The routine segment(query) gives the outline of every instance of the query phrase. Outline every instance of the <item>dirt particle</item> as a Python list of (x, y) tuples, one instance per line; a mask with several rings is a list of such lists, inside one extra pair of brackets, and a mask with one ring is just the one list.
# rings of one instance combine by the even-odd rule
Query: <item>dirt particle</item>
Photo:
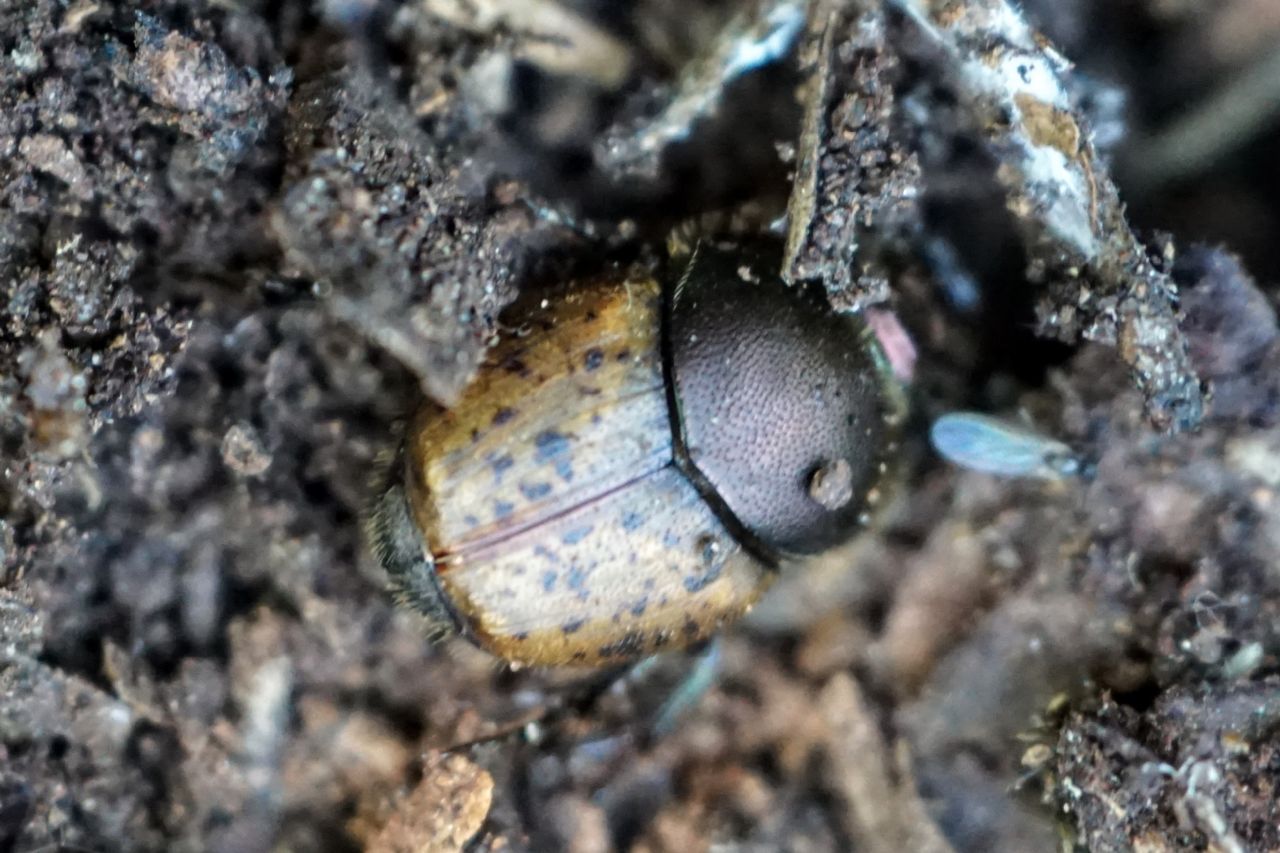
[(264, 447), (256, 429), (250, 424), (242, 422), (231, 426), (224, 435), (221, 447), (222, 458), (227, 467), (239, 475), (249, 477), (259, 477), (267, 471), (273, 459)]
[(494, 785), (490, 774), (459, 754), (444, 755), (437, 753), (428, 757), (421, 782), (405, 797), (399, 801), (381, 829), (371, 836), (365, 849), (370, 853), (419, 853), (426, 850), (453, 853), (461, 850), (479, 831), (489, 811)]

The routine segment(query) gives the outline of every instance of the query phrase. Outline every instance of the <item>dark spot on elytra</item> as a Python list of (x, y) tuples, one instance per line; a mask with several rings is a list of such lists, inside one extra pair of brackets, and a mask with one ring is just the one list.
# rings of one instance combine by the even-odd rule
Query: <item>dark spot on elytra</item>
[(585, 598), (587, 594), (585, 589), (586, 577), (586, 573), (581, 568), (574, 566), (569, 571), (566, 580), (568, 588), (578, 593), (580, 597)]
[(585, 525), (573, 529), (563, 534), (561, 538), (562, 542), (569, 547), (578, 544), (590, 534), (592, 530), (592, 525)]
[(664, 533), (663, 540), (664, 547), (673, 550), (677, 549), (680, 544), (680, 538), (673, 532), (669, 530)]
[(645, 595), (631, 604), (630, 611), (632, 615), (638, 617), (643, 615), (647, 609), (649, 599), (647, 595)]
[(598, 317), (597, 313), (593, 310), (588, 310), (585, 315), (585, 321), (589, 323), (590, 322), (594, 322)]
[(494, 514), (496, 521), (505, 518), (513, 513), (515, 508), (514, 504), (504, 501), (495, 501), (494, 506)]
[(583, 651), (577, 651), (572, 654), (571, 659), (572, 662), (579, 662), (584, 661), (586, 657), (586, 653)]
[(471, 443), (478, 443), (481, 437), (481, 432), (477, 429), (472, 428), (471, 433)]
[(593, 347), (586, 352), (584, 360), (584, 365), (588, 371), (593, 371), (599, 368), (603, 362), (605, 357), (603, 350), (597, 347)]
[(529, 636), (528, 631), (521, 631), (511, 635), (511, 639), (518, 642), (523, 642), (528, 640)]
[(724, 564), (722, 562), (712, 566), (708, 571), (700, 575), (692, 575), (684, 578), (683, 583), (686, 590), (691, 593), (695, 593), (699, 592), (706, 587), (717, 580), (721, 573)]
[(631, 631), (615, 642), (603, 645), (598, 648), (598, 655), (603, 658), (624, 657), (635, 657), (644, 651), (644, 638), (642, 633), (637, 631)]
[(569, 635), (575, 633), (582, 628), (587, 620), (582, 618), (564, 622), (561, 627), (562, 634)]
[(571, 482), (573, 478), (573, 472), (569, 459), (563, 459), (555, 462), (555, 468), (557, 475), (566, 482)]
[(509, 469), (515, 465), (514, 460), (510, 454), (504, 454), (490, 453), (485, 455), (485, 460), (489, 465), (494, 475), (495, 483), (501, 483), (502, 475)]
[(509, 422), (517, 415), (517, 411), (509, 407), (502, 407), (494, 414), (491, 423), (495, 426), (499, 426)]
[(479, 525), (479, 522), (477, 517), (471, 514), (466, 514), (463, 519), (465, 524), (470, 527), (475, 527)]
[(653, 578), (649, 578), (644, 581), (643, 588), (646, 592), (651, 592), (656, 588), (656, 583)]
[(616, 360), (621, 363), (628, 361), (632, 357), (629, 348), (623, 348), (616, 354)]
[(690, 641), (700, 635), (701, 631), (699, 624), (693, 619), (686, 617), (683, 626), (683, 630), (686, 640)]
[(542, 587), (544, 591), (549, 593), (552, 592), (558, 579), (558, 573), (551, 570), (546, 570), (542, 576)]
[(531, 501), (541, 499), (551, 492), (552, 488), (551, 484), (547, 483), (534, 483), (532, 484), (520, 483), (518, 487), (525, 498)]
[(536, 545), (534, 548), (534, 554), (541, 557), (549, 562), (558, 564), (560, 561), (559, 556), (554, 552), (541, 545)]
[(623, 530), (630, 532), (635, 530), (644, 524), (644, 517), (642, 513), (635, 511), (627, 511), (622, 515), (621, 524)]
[(599, 425), (603, 419), (599, 413), (593, 413), (592, 416), (591, 421), (593, 425)]
[(515, 354), (507, 356), (501, 363), (500, 367), (507, 372), (521, 376), (523, 378), (527, 378), (530, 374), (529, 367), (519, 358)]
[(535, 436), (534, 441), (536, 449), (536, 459), (540, 462), (549, 462), (569, 453), (570, 447), (569, 439), (563, 434), (555, 430), (544, 430)]

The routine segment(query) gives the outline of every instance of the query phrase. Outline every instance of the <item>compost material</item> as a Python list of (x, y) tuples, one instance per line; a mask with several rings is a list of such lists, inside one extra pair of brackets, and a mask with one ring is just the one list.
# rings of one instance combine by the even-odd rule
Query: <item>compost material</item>
[[(1280, 848), (1280, 386), (1277, 124), (1260, 101), (1256, 120), (1223, 122), (1276, 60), (1280, 21), (1267, 2), (1007, 2), (765, 3), (379, 2), (259, 3), (0, 0), (0, 851), (806, 850), (810, 851), (1271, 850)], [(496, 335), (517, 333), (501, 312), (520, 292), (609, 268), (660, 269), (668, 236), (714, 229), (786, 242), (788, 279), (824, 287), (837, 309), (890, 311), (908, 337), (911, 409), (883, 510), (863, 537), (786, 575), (708, 657), (671, 655), (638, 672), (513, 671), (460, 641), (436, 643), (394, 602), (362, 532), (367, 508), (405, 417), (426, 396), (448, 406)], [(946, 464), (926, 444), (930, 421), (950, 410), (980, 410), (1071, 448), (1077, 472), (1005, 480)], [(1195, 157), (1170, 159), (1171, 142), (1190, 134)]]

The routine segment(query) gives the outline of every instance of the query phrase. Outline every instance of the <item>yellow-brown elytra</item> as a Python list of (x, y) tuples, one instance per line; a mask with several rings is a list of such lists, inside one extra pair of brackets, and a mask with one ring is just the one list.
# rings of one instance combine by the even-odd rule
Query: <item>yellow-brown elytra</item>
[(428, 402), (415, 416), (371, 520), (375, 548), (404, 601), (426, 616), (433, 631), (460, 634), (501, 659), (534, 665), (610, 665), (702, 640), (749, 609), (786, 561), (845, 542), (861, 527), (891, 446), (896, 399), (878, 344), (858, 319), (833, 312), (820, 292), (787, 286), (777, 274), (780, 255), (772, 244), (726, 246), (704, 242), (678, 264), (666, 284), (648, 276), (593, 279), (526, 296), (511, 306), (503, 319), (518, 332), (502, 336), (459, 401), (447, 410)]

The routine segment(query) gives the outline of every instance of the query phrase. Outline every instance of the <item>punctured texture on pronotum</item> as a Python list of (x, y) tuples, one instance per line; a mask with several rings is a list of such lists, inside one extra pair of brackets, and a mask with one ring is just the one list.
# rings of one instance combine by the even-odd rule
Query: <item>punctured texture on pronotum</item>
[(748, 609), (790, 557), (821, 551), (852, 536), (860, 526), (891, 443), (886, 376), (871, 336), (858, 320), (833, 313), (819, 294), (781, 282), (777, 247), (717, 247), (705, 242), (679, 264), (666, 285), (649, 276), (592, 279), (525, 296), (504, 313), (504, 333), (457, 404), (447, 409), (427, 402), (415, 416), (373, 517), (374, 545), (402, 596), (440, 633), (459, 633), (503, 660), (540, 665), (618, 663), (704, 639)]
[[(873, 341), (862, 325), (832, 311), (819, 291), (787, 287), (776, 277), (773, 254), (744, 248), (730, 255), (700, 247), (672, 294), (669, 322), (674, 401), (685, 455), (759, 549), (774, 556), (816, 553), (847, 539), (856, 530), (865, 507), (851, 497), (865, 494), (876, 481), (886, 429), (884, 381), (871, 352)], [(834, 504), (821, 498), (822, 484), (845, 471), (847, 500)]]

